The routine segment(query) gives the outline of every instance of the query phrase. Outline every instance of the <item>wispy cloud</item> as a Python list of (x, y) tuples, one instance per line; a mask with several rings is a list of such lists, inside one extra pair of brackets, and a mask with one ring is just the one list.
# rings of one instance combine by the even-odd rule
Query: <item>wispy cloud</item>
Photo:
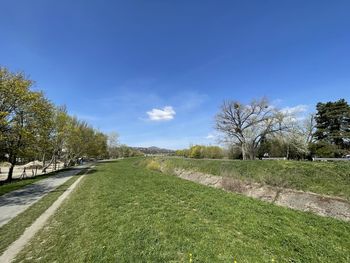
[(205, 138), (209, 140), (211, 140), (215, 138), (216, 137), (212, 134), (208, 134)]
[(187, 91), (177, 94), (172, 100), (172, 102), (176, 104), (179, 111), (188, 112), (188, 111), (192, 111), (200, 107), (204, 102), (208, 100), (208, 95), (194, 91)]
[(147, 112), (147, 114), (149, 118), (149, 120), (154, 121), (165, 121), (172, 120), (174, 117), (176, 113), (172, 106), (166, 106), (162, 109), (159, 109), (155, 108), (150, 111)]
[(305, 105), (301, 105), (303, 104), (292, 107), (286, 107), (281, 110), (283, 113), (291, 115), (297, 115), (302, 114), (308, 111), (309, 107), (310, 106)]

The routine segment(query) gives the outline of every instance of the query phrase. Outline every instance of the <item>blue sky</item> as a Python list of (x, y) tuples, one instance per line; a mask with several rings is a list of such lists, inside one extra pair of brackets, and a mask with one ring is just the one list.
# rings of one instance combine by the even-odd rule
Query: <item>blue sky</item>
[(54, 103), (67, 105), (69, 112), (87, 121), (104, 132), (117, 131), (120, 135), (120, 142), (135, 146), (157, 146), (175, 149), (185, 147), (192, 143), (215, 144), (214, 117), (224, 99), (232, 99), (246, 102), (266, 95), (278, 108), (297, 107), (312, 112), (317, 102), (344, 98), (350, 102), (350, 1), (189, 1), (148, 0), (144, 1), (53, 1), (49, 0), (37, 1), (0, 0), (1, 11), (0, 22), (0, 64), (14, 71), (20, 70), (27, 73)]

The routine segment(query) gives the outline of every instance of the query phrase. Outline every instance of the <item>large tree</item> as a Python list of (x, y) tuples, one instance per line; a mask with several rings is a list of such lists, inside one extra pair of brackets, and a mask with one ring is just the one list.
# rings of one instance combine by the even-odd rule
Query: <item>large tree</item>
[(318, 103), (316, 107), (317, 111), (315, 119), (316, 119), (316, 128), (315, 137), (317, 141), (328, 144), (333, 145), (341, 149), (350, 149), (350, 105), (343, 99), (334, 102)]
[(261, 99), (252, 101), (251, 103), (245, 105), (238, 101), (225, 101), (216, 117), (216, 129), (224, 134), (227, 141), (240, 147), (241, 149), (243, 159), (254, 159), (257, 154), (257, 150), (262, 140), (268, 136), (286, 128), (284, 121), (285, 115), (270, 105), (267, 99), (263, 98)]
[(33, 82), (25, 77), (23, 73), (18, 73), (14, 74), (3, 68), (0, 68), (0, 94), (1, 102), (0, 106), (1, 124), (1, 140), (0, 142), (2, 151), (6, 154), (11, 165), (9, 171), (7, 180), (11, 182), (13, 170), (17, 162), (18, 158), (25, 158), (43, 139), (47, 134), (48, 127), (51, 117), (51, 110), (52, 106), (43, 95), (41, 92), (35, 92), (30, 90)]

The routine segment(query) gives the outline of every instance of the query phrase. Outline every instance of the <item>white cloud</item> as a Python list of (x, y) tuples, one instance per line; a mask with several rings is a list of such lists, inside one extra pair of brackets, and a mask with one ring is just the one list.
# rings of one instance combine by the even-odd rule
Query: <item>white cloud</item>
[(309, 108), (307, 105), (296, 105), (298, 106), (290, 107), (286, 107), (281, 110), (283, 113), (293, 115), (297, 115), (307, 112)]
[(212, 134), (208, 134), (205, 138), (210, 140), (215, 138), (216, 137)]
[(172, 106), (166, 106), (162, 109), (157, 109), (155, 108), (150, 111), (147, 112), (147, 114), (149, 118), (149, 120), (154, 121), (166, 121), (171, 120), (175, 117), (174, 116), (176, 113), (173, 108)]

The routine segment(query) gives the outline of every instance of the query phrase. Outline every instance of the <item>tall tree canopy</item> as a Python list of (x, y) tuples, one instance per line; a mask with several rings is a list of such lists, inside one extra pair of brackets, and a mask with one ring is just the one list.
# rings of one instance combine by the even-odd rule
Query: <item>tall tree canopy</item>
[(315, 117), (316, 121), (316, 128), (315, 137), (317, 141), (334, 145), (342, 149), (350, 149), (350, 107), (344, 99), (339, 100), (334, 102), (318, 103), (316, 107), (317, 112)]
[(46, 98), (42, 92), (32, 91), (33, 82), (22, 73), (13, 73), (4, 68), (0, 67), (0, 158), (8, 161), (11, 165), (9, 171), (7, 180), (11, 182), (14, 167), (20, 159), (29, 161), (41, 158), (45, 164), (46, 156), (50, 156), (51, 160), (43, 169), (60, 159), (67, 165), (73, 164), (80, 158), (98, 158), (107, 157), (107, 136), (96, 130), (85, 122), (69, 115), (64, 107), (56, 107)]

